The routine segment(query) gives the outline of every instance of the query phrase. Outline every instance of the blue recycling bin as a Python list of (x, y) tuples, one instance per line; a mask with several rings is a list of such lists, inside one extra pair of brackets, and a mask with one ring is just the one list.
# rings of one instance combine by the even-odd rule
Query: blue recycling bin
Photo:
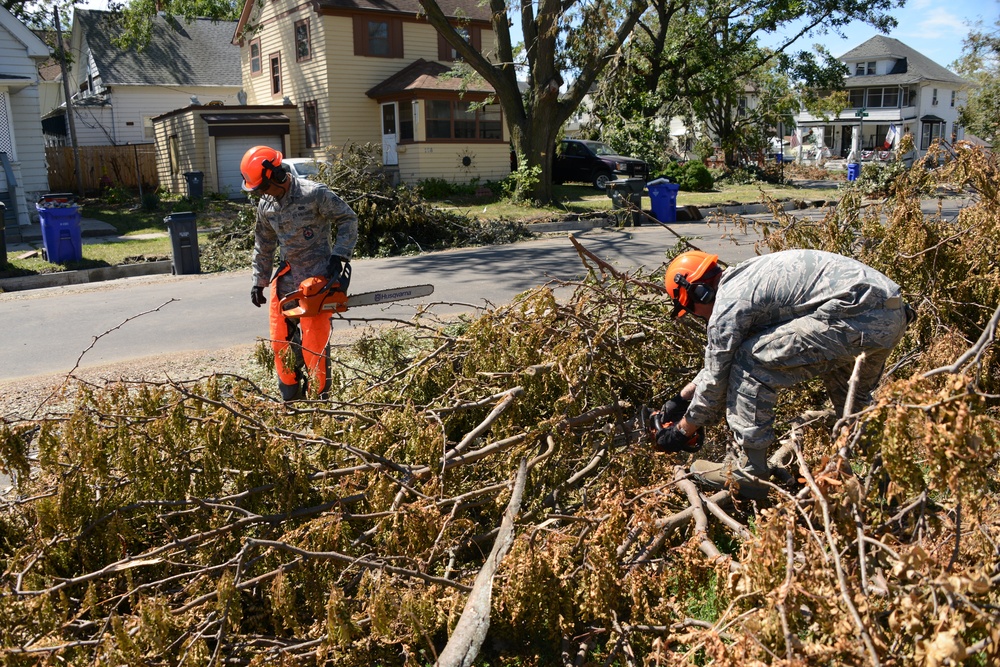
[(649, 182), (646, 186), (651, 200), (651, 208), (654, 217), (661, 222), (676, 222), (676, 202), (679, 186), (663, 178), (659, 178)]
[(861, 171), (861, 163), (849, 163), (847, 166), (847, 181), (854, 181), (858, 179), (860, 175)]
[(67, 262), (80, 261), (82, 257), (81, 215), (78, 206), (70, 199), (60, 195), (43, 195), (36, 205), (42, 233), (43, 247), (47, 261), (56, 264), (63, 264)]

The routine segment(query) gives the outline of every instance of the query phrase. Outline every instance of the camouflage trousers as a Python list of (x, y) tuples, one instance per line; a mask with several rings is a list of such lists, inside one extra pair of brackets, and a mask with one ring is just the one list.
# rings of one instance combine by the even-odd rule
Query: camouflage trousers
[(829, 396), (839, 416), (843, 414), (857, 357), (865, 353), (856, 388), (852, 411), (871, 402), (871, 395), (882, 375), (887, 358), (904, 335), (910, 312), (896, 297), (899, 307), (872, 310), (850, 318), (827, 320), (804, 317), (773, 326), (745, 340), (735, 356), (730, 375), (727, 399), (727, 421), (739, 446), (746, 450), (765, 450), (775, 440), (774, 411), (778, 391), (818, 376), (822, 378)]

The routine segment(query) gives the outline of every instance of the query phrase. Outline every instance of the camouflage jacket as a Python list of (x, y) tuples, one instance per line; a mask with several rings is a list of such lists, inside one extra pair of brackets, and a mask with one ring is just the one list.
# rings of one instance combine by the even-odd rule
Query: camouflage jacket
[(717, 421), (725, 410), (731, 369), (737, 352), (746, 339), (769, 328), (800, 318), (810, 317), (820, 321), (831, 321), (852, 317), (883, 306), (887, 298), (901, 294), (899, 286), (883, 274), (851, 258), (827, 252), (810, 250), (787, 250), (754, 258), (724, 270), (717, 292), (712, 314), (708, 323), (708, 337), (703, 368), (695, 378), (696, 391), (686, 416), (692, 423), (703, 426)]
[[(255, 286), (266, 286), (270, 281), (273, 269), (275, 250), (279, 248), (280, 260), (288, 263), (292, 271), (286, 284), (296, 286), (303, 280), (311, 276), (325, 274), (329, 259), (333, 254), (350, 259), (358, 238), (358, 220), (354, 211), (324, 184), (289, 175), (289, 189), (280, 200), (264, 194), (260, 199), (257, 207), (253, 261), (253, 280)], [(331, 249), (331, 229), (336, 225), (336, 240)]]

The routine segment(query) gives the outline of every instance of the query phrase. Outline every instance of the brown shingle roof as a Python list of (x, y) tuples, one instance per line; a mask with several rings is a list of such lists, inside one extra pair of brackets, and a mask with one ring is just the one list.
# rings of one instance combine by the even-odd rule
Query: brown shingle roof
[(493, 93), (495, 89), (477, 76), (471, 83), (458, 76), (451, 75), (452, 70), (449, 66), (436, 62), (419, 59), (403, 69), (384, 80), (367, 91), (367, 96), (374, 99), (379, 99), (410, 92), (443, 91), (454, 92), (465, 91), (471, 93)]
[[(319, 10), (328, 9), (365, 10), (413, 14), (425, 14), (418, 0), (318, 0)], [(490, 21), (492, 14), (488, 3), (483, 3), (478, 0), (439, 0), (439, 5), (446, 16), (467, 18), (475, 20)]]

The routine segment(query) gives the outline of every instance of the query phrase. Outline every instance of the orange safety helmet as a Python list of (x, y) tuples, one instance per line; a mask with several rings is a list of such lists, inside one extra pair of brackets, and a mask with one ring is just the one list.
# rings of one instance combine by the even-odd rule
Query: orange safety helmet
[(669, 296), (673, 299), (675, 307), (673, 316), (679, 318), (686, 314), (696, 303), (709, 304), (714, 302), (716, 292), (706, 284), (723, 271), (718, 264), (718, 256), (700, 251), (687, 251), (675, 257), (668, 266), (664, 278), (664, 286)]
[(272, 181), (281, 182), (285, 170), (280, 167), (283, 156), (281, 152), (268, 146), (255, 146), (246, 151), (241, 161), (240, 170), (244, 180), (242, 188), (245, 191), (254, 191), (265, 187)]

